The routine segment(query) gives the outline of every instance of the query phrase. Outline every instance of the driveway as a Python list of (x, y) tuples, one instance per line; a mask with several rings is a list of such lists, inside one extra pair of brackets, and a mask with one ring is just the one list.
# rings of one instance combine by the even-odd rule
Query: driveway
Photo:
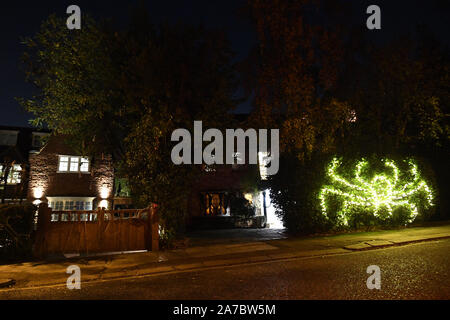
[(189, 246), (207, 246), (213, 244), (224, 244), (250, 242), (263, 241), (286, 239), (287, 237), (284, 229), (257, 228), (253, 229), (236, 228), (234, 229), (202, 230), (192, 231), (187, 234), (187, 238), (189, 238)]

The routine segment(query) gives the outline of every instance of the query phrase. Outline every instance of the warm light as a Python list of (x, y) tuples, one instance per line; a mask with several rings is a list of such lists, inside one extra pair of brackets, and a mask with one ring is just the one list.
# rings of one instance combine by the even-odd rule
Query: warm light
[(109, 209), (108, 208), (109, 202), (106, 200), (101, 200), (99, 203), (98, 207), (101, 208)]
[(246, 193), (243, 195), (245, 196), (243, 197), (251, 203), (253, 202), (253, 195), (250, 193)]
[(35, 199), (39, 199), (42, 198), (43, 194), (43, 189), (42, 187), (39, 187), (35, 188), (33, 192), (34, 196)]
[(39, 206), (39, 205), (42, 201), (38, 199), (39, 200), (34, 200), (32, 203), (37, 206)]
[(364, 158), (357, 163), (354, 173), (354, 177), (349, 181), (338, 174), (337, 170), (341, 163), (337, 158), (334, 158), (328, 166), (327, 174), (333, 184), (324, 186), (321, 189), (318, 196), (323, 214), (328, 217), (329, 209), (327, 206), (327, 199), (334, 196), (341, 200), (341, 206), (337, 210), (338, 223), (344, 225), (348, 225), (348, 220), (352, 212), (356, 210), (364, 209), (372, 213), (375, 217), (379, 217), (381, 212), (384, 211), (388, 213), (388, 217), (392, 216), (392, 211), (400, 207), (406, 209), (409, 213), (408, 221), (412, 223), (418, 214), (418, 210), (417, 195), (421, 192), (426, 197), (426, 206), (433, 206), (433, 196), (431, 191), (427, 184), (421, 178), (416, 164), (411, 160), (407, 161), (410, 167), (409, 175), (401, 174), (395, 163), (391, 160), (383, 160), (385, 167), (389, 168), (390, 174), (386, 172), (374, 175), (371, 179), (363, 175), (362, 171), (369, 164)]
[(102, 199), (107, 199), (109, 196), (110, 191), (108, 187), (104, 186), (102, 187), (101, 187), (100, 191), (100, 195)]

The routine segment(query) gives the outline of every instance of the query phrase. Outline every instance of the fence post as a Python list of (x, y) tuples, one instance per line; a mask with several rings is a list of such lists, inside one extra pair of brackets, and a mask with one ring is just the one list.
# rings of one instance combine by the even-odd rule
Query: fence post
[(151, 247), (152, 251), (159, 251), (159, 221), (158, 208), (156, 204), (152, 204), (149, 217), (150, 224), (151, 238)]
[(49, 231), (50, 227), (51, 212), (51, 208), (48, 207), (47, 203), (40, 203), (38, 209), (38, 217), (36, 233), (35, 241), (34, 242), (33, 255), (38, 258), (44, 258), (47, 254), (47, 250), (46, 235)]

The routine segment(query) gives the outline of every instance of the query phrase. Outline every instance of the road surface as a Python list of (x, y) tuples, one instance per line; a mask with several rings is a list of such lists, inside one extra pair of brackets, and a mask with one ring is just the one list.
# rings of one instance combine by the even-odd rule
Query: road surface
[[(427, 242), (403, 246), (338, 255), (288, 260), (284, 260), (183, 272), (173, 274), (157, 275), (89, 283), (81, 283), (81, 290), (68, 290), (65, 286), (30, 289), (0, 290), (0, 299), (446, 299), (450, 299), (450, 239), (438, 241)], [(371, 265), (378, 265), (381, 271), (381, 289), (368, 290), (366, 283), (368, 276), (367, 267)]]

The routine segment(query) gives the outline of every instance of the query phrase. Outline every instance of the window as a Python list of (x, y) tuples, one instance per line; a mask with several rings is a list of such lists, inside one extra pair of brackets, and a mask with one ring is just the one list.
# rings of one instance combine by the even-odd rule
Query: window
[[(7, 184), (18, 184), (21, 182), (22, 168), (20, 164), (15, 164), (10, 167), (7, 179)], [(5, 173), (4, 170), (4, 166), (2, 165), (0, 165), (0, 175), (3, 179)]]
[(0, 145), (5, 146), (14, 146), (17, 144), (17, 140), (18, 132), (20, 131), (8, 130), (0, 130)]
[(204, 199), (205, 209), (204, 214), (207, 216), (218, 216), (225, 215), (227, 214), (228, 200), (225, 194), (226, 193), (208, 193), (204, 194)]
[(79, 170), (79, 158), (77, 157), (70, 157), (70, 171), (73, 172), (78, 172)]
[(60, 156), (59, 160), (59, 164), (58, 171), (63, 172), (64, 172), (68, 170), (69, 158), (70, 157), (64, 156)]
[(48, 136), (48, 133), (37, 132), (33, 132), (32, 135), (32, 147), (38, 149), (42, 147), (44, 143), (45, 137)]
[(86, 211), (92, 210), (92, 204), (94, 197), (47, 197), (49, 207), (56, 211), (73, 211), (77, 210), (79, 211), (88, 210)]
[(85, 172), (85, 173), (89, 172), (89, 159), (85, 157), (73, 156), (64, 156), (60, 155), (59, 157), (58, 172)]
[(64, 210), (74, 210), (74, 201), (68, 200), (66, 200), (65, 203)]
[(81, 158), (80, 165), (80, 171), (83, 172), (88, 172), (89, 170), (89, 160), (86, 158)]

